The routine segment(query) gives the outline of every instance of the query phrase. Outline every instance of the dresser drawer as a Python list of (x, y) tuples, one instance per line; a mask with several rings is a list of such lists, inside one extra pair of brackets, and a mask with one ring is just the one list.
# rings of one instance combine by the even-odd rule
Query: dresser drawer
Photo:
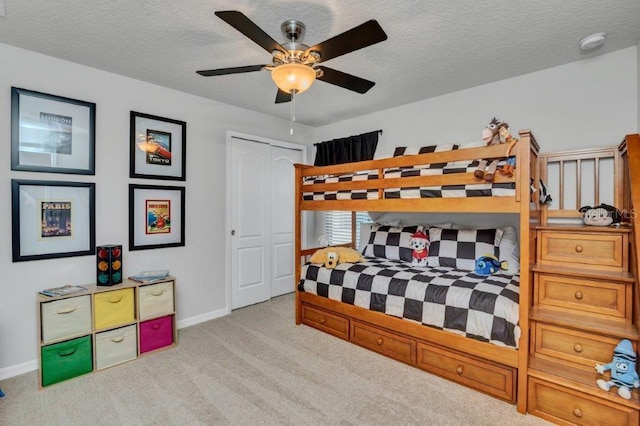
[(416, 341), (408, 338), (390, 333), (356, 321), (351, 321), (350, 340), (354, 343), (392, 358), (412, 365), (416, 365)]
[(94, 294), (94, 304), (95, 306), (94, 319), (95, 330), (100, 330), (130, 323), (135, 320), (134, 297), (134, 288), (122, 289), (97, 293)]
[(536, 290), (536, 303), (541, 306), (548, 306), (562, 309), (568, 312), (580, 311), (591, 316), (612, 319), (631, 319), (631, 287), (622, 283), (615, 283), (583, 279), (576, 279), (565, 276), (541, 274), (536, 274), (535, 278)]
[(305, 324), (346, 340), (349, 340), (349, 320), (343, 317), (318, 309), (302, 304), (302, 322)]
[(139, 323), (140, 325), (140, 353), (149, 352), (164, 347), (172, 345), (174, 342), (173, 336), (174, 332), (173, 327), (173, 316), (167, 316)]
[(513, 368), (477, 359), (473, 357), (423, 343), (418, 341), (417, 352), (417, 366), (422, 369), (512, 403), (515, 403), (515, 388), (516, 374)]
[(48, 343), (53, 341), (77, 336), (81, 334), (86, 334), (91, 332), (91, 303), (89, 294), (84, 296), (72, 297), (60, 300), (42, 303), (41, 306), (41, 319), (42, 343)]
[(91, 372), (93, 370), (91, 336), (83, 337), (42, 347), (41, 350), (41, 383), (43, 387)]
[(533, 349), (537, 356), (551, 358), (555, 361), (560, 360), (583, 366), (587, 371), (593, 371), (595, 363), (605, 364), (610, 362), (614, 349), (621, 340), (612, 338), (540, 323), (535, 323), (532, 335), (533, 337)]
[(535, 378), (529, 378), (528, 412), (557, 424), (600, 425), (637, 425), (639, 421), (638, 410), (613, 403), (603, 399), (595, 398), (561, 386)]
[(627, 269), (628, 263), (623, 251), (627, 239), (625, 234), (597, 233), (599, 234), (544, 231), (540, 231), (539, 246), (539, 263), (559, 266), (570, 264), (575, 267), (593, 269), (622, 271)]
[(96, 361), (96, 368), (101, 369), (137, 358), (137, 335), (136, 324), (99, 333), (95, 335)]
[(163, 282), (155, 284), (142, 286), (139, 287), (139, 310), (140, 320), (145, 320), (156, 317), (172, 314), (174, 311), (174, 303), (173, 282)]

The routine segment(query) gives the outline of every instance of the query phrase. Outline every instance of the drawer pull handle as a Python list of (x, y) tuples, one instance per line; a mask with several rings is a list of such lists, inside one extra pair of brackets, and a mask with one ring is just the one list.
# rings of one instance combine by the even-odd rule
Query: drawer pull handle
[(165, 289), (162, 289), (158, 292), (150, 292), (150, 295), (153, 296), (161, 296), (163, 293), (164, 295)]
[(583, 298), (583, 294), (579, 291), (578, 290), (575, 294), (575, 298), (578, 300), (581, 300)]
[(321, 323), (319, 324), (325, 324), (326, 322), (326, 318), (321, 318), (319, 322)]
[(382, 345), (383, 344), (383, 340), (382, 338), (378, 338), (376, 342), (378, 345)]
[(108, 299), (108, 302), (111, 303), (118, 303), (122, 300), (124, 296), (122, 294), (119, 298), (115, 299), (116, 298), (112, 299)]
[(114, 343), (119, 343), (123, 341), (124, 341), (124, 337), (122, 336), (114, 338), (113, 338), (110, 340)]
[(153, 330), (157, 330), (160, 329), (161, 325), (160, 324), (156, 324), (151, 327)]
[(574, 408), (573, 413), (574, 416), (580, 418), (582, 417), (582, 411), (578, 408)]
[(456, 373), (460, 375), (463, 374), (464, 371), (463, 366), (458, 366), (456, 369)]
[(575, 247), (575, 251), (578, 253), (582, 253), (583, 251), (583, 247), (578, 245), (578, 246)]
[(59, 356), (62, 357), (66, 357), (72, 355), (76, 352), (77, 348), (74, 348), (70, 350), (65, 352), (59, 352)]
[(56, 313), (61, 315), (66, 314), (72, 313), (72, 312), (76, 311), (77, 307), (73, 306), (74, 307), (68, 307), (68, 308), (57, 311)]
[(578, 353), (581, 353), (583, 350), (583, 348), (581, 344), (577, 343), (574, 346), (574, 351)]

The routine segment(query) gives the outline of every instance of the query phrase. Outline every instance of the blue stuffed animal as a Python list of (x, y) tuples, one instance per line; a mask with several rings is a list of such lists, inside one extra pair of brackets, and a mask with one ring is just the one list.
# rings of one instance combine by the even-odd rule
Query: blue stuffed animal
[(491, 255), (484, 255), (475, 260), (475, 267), (474, 271), (476, 275), (484, 276), (488, 276), (499, 271), (508, 269), (507, 261), (499, 261), (495, 256)]
[(601, 379), (596, 380), (597, 385), (602, 389), (606, 391), (610, 390), (611, 386), (617, 386), (619, 395), (627, 400), (631, 398), (631, 389), (640, 387), (640, 379), (636, 369), (636, 355), (633, 349), (631, 341), (624, 339), (615, 347), (612, 361), (604, 365), (598, 364), (594, 365), (596, 370), (600, 375), (609, 370), (611, 371), (611, 379), (608, 381)]

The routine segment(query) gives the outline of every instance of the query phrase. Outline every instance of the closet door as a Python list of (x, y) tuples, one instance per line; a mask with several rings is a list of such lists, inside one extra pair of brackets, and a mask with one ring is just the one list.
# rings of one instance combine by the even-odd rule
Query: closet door
[(271, 199), (271, 145), (237, 138), (232, 138), (231, 151), (231, 167), (228, 175), (231, 180), (231, 215), (230, 219), (231, 229), (231, 308), (235, 309), (268, 300), (271, 296), (271, 214), (272, 210)]
[(294, 288), (294, 227), (295, 217), (294, 206), (295, 172), (293, 164), (303, 162), (302, 151), (298, 149), (283, 148), (272, 144), (271, 150), (272, 180), (272, 251), (272, 277), (271, 296), (273, 297), (292, 292)]

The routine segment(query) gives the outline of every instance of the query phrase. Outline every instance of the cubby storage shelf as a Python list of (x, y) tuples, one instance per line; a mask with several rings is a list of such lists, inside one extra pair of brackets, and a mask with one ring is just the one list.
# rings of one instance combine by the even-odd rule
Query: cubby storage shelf
[(110, 286), (85, 285), (87, 291), (56, 297), (37, 295), (39, 376), (39, 387), (44, 387), (85, 374), (111, 367), (177, 345), (175, 278), (170, 276), (163, 280), (150, 283), (143, 283), (127, 280), (118, 285)]

